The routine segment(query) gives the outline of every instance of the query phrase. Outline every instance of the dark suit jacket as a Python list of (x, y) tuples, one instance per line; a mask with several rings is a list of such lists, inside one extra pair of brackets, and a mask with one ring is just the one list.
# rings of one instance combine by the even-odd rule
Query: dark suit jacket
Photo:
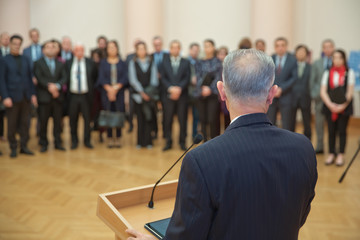
[[(310, 85), (311, 65), (307, 63), (306, 63), (303, 74), (300, 79), (298, 76), (294, 85), (292, 89), (292, 92), (293, 96), (296, 100), (300, 100), (300, 105), (304, 107), (306, 106), (310, 106), (311, 102), (310, 89)], [(294, 101), (295, 105), (299, 101)]]
[[(60, 84), (61, 87), (65, 84), (67, 83), (67, 78), (66, 74), (65, 65), (59, 61), (55, 59), (55, 72), (53, 76), (46, 62), (44, 57), (42, 57), (42, 58), (35, 62), (34, 65), (34, 74), (38, 81), (37, 90), (38, 102), (41, 103), (49, 103), (53, 98), (51, 94), (48, 90), (48, 83), (55, 83)], [(64, 100), (64, 94), (60, 89), (60, 94), (58, 98), (59, 102)]]
[(163, 86), (165, 92), (167, 92), (168, 88), (172, 86), (178, 86), (182, 88), (182, 94), (180, 95), (187, 95), (188, 93), (188, 88), (190, 81), (191, 73), (190, 64), (188, 60), (183, 58), (181, 58), (177, 73), (175, 75), (171, 64), (171, 60), (169, 55), (165, 55), (162, 63), (160, 75), (162, 76), (160, 80)]
[[(33, 71), (34, 63), (32, 59), (32, 57), (31, 44), (30, 46), (24, 49), (23, 51), (23, 55), (28, 58), (31, 66), (31, 68)], [(43, 55), (42, 51), (40, 51), (41, 55), (40, 57), (43, 57)]]
[[(88, 91), (87, 95), (89, 102), (89, 104), (91, 104), (93, 100), (93, 92), (97, 79), (97, 68), (95, 64), (91, 59), (87, 58), (85, 58), (86, 74), (87, 81), (88, 87)], [(66, 66), (67, 80), (67, 88), (69, 93), (71, 93), (70, 91), (71, 77), (71, 70), (74, 58), (73, 58), (70, 60), (66, 61), (65, 66)]]
[(30, 100), (31, 96), (35, 94), (35, 89), (34, 85), (32, 81), (32, 73), (29, 62), (27, 58), (21, 55), (22, 66), (20, 72), (16, 62), (13, 56), (10, 54), (2, 58), (2, 62), (0, 65), (2, 65), (2, 71), (0, 68), (0, 94), (3, 99), (7, 98), (11, 98), (13, 102), (18, 102), (24, 99), (24, 96), (28, 100)]
[[(282, 90), (282, 94), (280, 98), (280, 104), (287, 105), (291, 104), (292, 100), (292, 88), (297, 78), (297, 61), (295, 57), (291, 54), (287, 52), (287, 55), (285, 63), (280, 74), (276, 74), (275, 77), (275, 82), (274, 84), (278, 85)], [(276, 55), (272, 56), (274, 63), (276, 63)]]
[[(108, 99), (106, 91), (103, 88), (104, 85), (107, 84), (111, 85), (111, 66), (108, 62), (107, 59), (103, 59), (100, 63), (99, 70), (99, 77), (98, 75), (97, 85), (101, 86), (101, 99), (104, 109), (109, 109), (110, 107), (110, 103)], [(124, 90), (124, 89), (128, 84), (128, 76), (127, 67), (126, 63), (121, 60), (120, 59), (117, 65), (117, 82), (123, 84), (124, 87), (119, 90), (116, 97), (116, 102), (115, 104), (118, 110), (123, 111), (121, 112), (125, 111)]]
[(224, 134), (205, 143), (188, 153), (184, 159), (180, 174), (175, 207), (166, 235), (165, 239), (170, 240), (178, 239), (187, 240), (197, 239), (224, 240), (242, 239), (297, 240), (300, 227), (304, 224), (310, 209), (310, 204), (315, 195), (314, 190), (317, 179), (316, 158), (311, 142), (303, 135), (274, 127), (263, 113), (256, 113), (243, 116), (234, 121), (226, 130)]

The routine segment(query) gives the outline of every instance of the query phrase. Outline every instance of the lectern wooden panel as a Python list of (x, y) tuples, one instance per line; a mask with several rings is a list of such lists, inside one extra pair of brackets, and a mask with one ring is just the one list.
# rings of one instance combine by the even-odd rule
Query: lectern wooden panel
[(154, 208), (152, 209), (148, 208), (147, 205), (154, 185), (150, 185), (108, 193), (100, 194), (98, 198), (97, 216), (115, 232), (115, 239), (119, 239), (124, 240), (128, 238), (128, 235), (124, 232), (128, 228), (133, 228), (145, 233), (149, 233), (144, 227), (145, 223), (171, 217), (174, 206), (178, 180), (161, 183), (156, 188), (154, 196)]

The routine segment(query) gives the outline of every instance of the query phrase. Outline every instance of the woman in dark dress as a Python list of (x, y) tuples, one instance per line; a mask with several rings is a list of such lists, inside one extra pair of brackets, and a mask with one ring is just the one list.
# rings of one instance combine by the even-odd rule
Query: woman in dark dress
[(216, 57), (216, 50), (214, 41), (207, 39), (204, 43), (205, 58), (198, 63), (196, 67), (197, 83), (195, 94), (195, 96), (197, 99), (197, 105), (199, 112), (199, 116), (201, 124), (201, 131), (206, 142), (209, 139), (208, 128), (210, 128), (210, 139), (215, 137), (220, 134), (220, 104), (218, 98), (217, 82), (221, 80), (222, 68), (222, 64), (220, 60)]
[[(353, 70), (348, 68), (345, 52), (341, 50), (336, 50), (333, 54), (333, 65), (329, 70), (325, 71), (322, 78), (320, 94), (323, 101), (324, 102), (323, 111), (328, 124), (329, 150), (329, 155), (325, 162), (326, 166), (334, 163), (338, 166), (342, 166), (344, 163), (344, 156), (347, 136), (346, 132), (350, 116), (353, 112), (352, 103), (355, 81), (355, 74)], [(339, 151), (335, 161), (335, 151), (336, 135), (339, 135)]]
[(136, 44), (136, 54), (134, 58), (130, 61), (129, 66), (129, 78), (130, 84), (134, 91), (131, 95), (134, 101), (134, 107), (137, 118), (138, 133), (137, 136), (137, 148), (146, 147), (150, 150), (152, 147), (152, 139), (151, 135), (153, 114), (156, 102), (155, 103), (156, 94), (151, 94), (148, 89), (157, 89), (159, 82), (157, 76), (157, 68), (152, 58), (148, 55), (146, 45), (143, 41)]
[[(124, 93), (124, 88), (128, 83), (127, 72), (127, 68), (125, 63), (120, 59), (118, 43), (114, 40), (109, 42), (106, 49), (107, 57), (100, 62), (99, 71), (98, 85), (102, 87), (101, 92), (101, 100), (104, 110), (109, 110), (115, 112), (125, 112)], [(121, 128), (107, 128), (108, 146), (110, 148), (115, 147), (119, 148), (120, 146)], [(113, 138), (113, 131), (116, 130), (116, 134)]]

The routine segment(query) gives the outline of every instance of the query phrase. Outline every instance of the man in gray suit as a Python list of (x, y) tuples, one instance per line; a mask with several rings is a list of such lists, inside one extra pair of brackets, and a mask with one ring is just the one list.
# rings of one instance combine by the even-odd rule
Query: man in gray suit
[(292, 131), (294, 131), (295, 127), (295, 123), (293, 118), (294, 112), (293, 101), (292, 88), (295, 83), (297, 76), (297, 61), (295, 57), (287, 51), (288, 45), (288, 40), (282, 37), (280, 37), (275, 40), (275, 53), (272, 57), (275, 64), (275, 84), (278, 85), (278, 89), (272, 104), (269, 109), (267, 114), (271, 122), (276, 126), (276, 121), (278, 110), (281, 114), (282, 128)]
[(323, 154), (323, 146), (324, 124), (324, 117), (322, 111), (323, 103), (321, 99), (320, 94), (321, 81), (324, 71), (330, 68), (332, 64), (332, 55), (335, 48), (334, 42), (330, 39), (325, 39), (322, 44), (322, 52), (323, 56), (314, 62), (312, 66), (310, 81), (310, 91), (311, 97), (315, 103), (315, 123), (317, 139), (316, 152), (318, 154)]

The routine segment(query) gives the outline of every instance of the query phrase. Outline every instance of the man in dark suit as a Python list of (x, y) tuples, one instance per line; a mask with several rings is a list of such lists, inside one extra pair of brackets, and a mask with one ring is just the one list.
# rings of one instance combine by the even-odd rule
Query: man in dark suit
[(10, 41), (10, 37), (8, 33), (6, 32), (4, 32), (0, 34), (0, 58), (3, 57), (4, 57), (10, 53), (10, 49), (9, 45)]
[(69, 113), (71, 133), (71, 140), (72, 142), (71, 149), (76, 149), (78, 146), (78, 122), (79, 114), (81, 113), (83, 117), (84, 121), (84, 143), (85, 147), (92, 149), (93, 147), (90, 141), (90, 107), (92, 102), (94, 85), (97, 77), (97, 70), (95, 65), (93, 61), (89, 59), (84, 57), (84, 46), (79, 43), (75, 44), (73, 51), (74, 58), (66, 62), (67, 75), (68, 81), (68, 86), (70, 97), (69, 109)]
[(297, 109), (301, 109), (303, 123), (304, 127), (304, 135), (310, 139), (311, 141), (311, 102), (309, 82), (310, 80), (311, 66), (306, 61), (309, 54), (308, 48), (304, 45), (300, 45), (296, 47), (295, 54), (297, 61), (297, 79), (292, 89), (293, 101), (293, 122), (296, 123), (296, 117)]
[(164, 90), (167, 94), (165, 95), (163, 100), (164, 110), (164, 126), (166, 141), (166, 145), (163, 149), (163, 152), (172, 148), (172, 125), (174, 116), (176, 112), (180, 124), (179, 143), (182, 150), (186, 150), (185, 142), (187, 129), (188, 95), (188, 87), (190, 82), (191, 70), (189, 60), (180, 57), (181, 46), (180, 41), (175, 40), (170, 43), (170, 55), (164, 55), (161, 68), (161, 82)]
[(61, 58), (65, 61), (71, 60), (73, 57), (72, 49), (72, 45), (71, 38), (67, 36), (64, 36), (62, 39), (61, 46), (62, 50), (61, 51)]
[(29, 36), (32, 42), (30, 46), (24, 49), (23, 54), (25, 56), (30, 60), (31, 64), (32, 68), (33, 67), (33, 63), (40, 59), (43, 56), (40, 44), (39, 43), (40, 34), (38, 29), (34, 28), (29, 31)]
[(288, 43), (286, 39), (282, 37), (280, 37), (275, 40), (275, 53), (272, 57), (276, 67), (275, 76), (275, 84), (278, 85), (278, 90), (275, 96), (274, 100), (267, 113), (270, 120), (276, 126), (277, 113), (280, 111), (282, 123), (282, 128), (292, 131), (294, 131), (295, 125), (293, 117), (293, 103), (292, 88), (295, 83), (297, 76), (297, 62), (295, 57), (291, 54), (287, 52)]
[[(311, 143), (304, 135), (295, 133), (273, 126), (265, 114), (277, 91), (278, 85), (273, 85), (275, 66), (271, 58), (264, 53), (254, 49), (232, 51), (224, 60), (223, 81), (217, 83), (220, 96), (226, 103), (230, 112), (231, 122), (225, 133), (203, 144), (190, 152), (185, 156), (180, 173), (174, 212), (172, 216), (164, 239), (168, 240), (219, 239), (223, 240), (244, 239), (297, 240), (300, 228), (305, 222), (310, 210), (311, 202), (315, 195), (314, 191), (317, 179), (316, 156)], [(132, 236), (127, 239), (151, 239), (146, 235), (137, 233), (135, 230), (126, 230)]]
[(34, 154), (27, 147), (27, 143), (29, 139), (29, 117), (31, 105), (30, 101), (36, 106), (37, 102), (34, 85), (32, 81), (32, 73), (29, 60), (20, 54), (20, 48), (23, 40), (21, 36), (17, 35), (13, 35), (10, 39), (10, 54), (4, 57), (2, 60), (0, 72), (0, 93), (3, 100), (3, 103), (6, 108), (8, 127), (8, 138), (11, 150), (10, 157), (17, 157), (17, 145), (16, 134), (19, 130), (20, 138), (20, 153), (30, 155)]
[(66, 73), (64, 64), (63, 64), (55, 58), (56, 53), (53, 41), (48, 41), (43, 44), (42, 49), (44, 56), (36, 62), (34, 64), (34, 74), (38, 81), (37, 89), (37, 93), (39, 105), (40, 135), (40, 140), (39, 142), (41, 146), (40, 152), (46, 152), (48, 147), (47, 130), (49, 117), (53, 116), (53, 133), (55, 141), (55, 149), (64, 151), (66, 149), (62, 146), (61, 133), (61, 128), (62, 108), (64, 99), (64, 95), (62, 91), (62, 87), (67, 81)]

